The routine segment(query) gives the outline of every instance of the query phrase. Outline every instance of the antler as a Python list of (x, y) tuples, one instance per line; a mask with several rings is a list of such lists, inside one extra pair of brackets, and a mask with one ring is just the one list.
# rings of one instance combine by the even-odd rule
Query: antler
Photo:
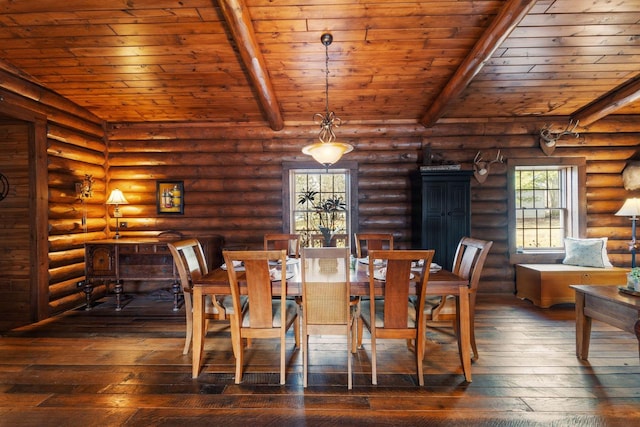
[[(550, 131), (550, 126), (546, 125), (540, 130), (540, 134), (541, 138), (545, 140), (547, 145), (552, 145), (556, 143), (558, 139), (565, 135), (572, 135), (578, 138), (580, 133), (574, 131), (579, 126), (579, 120), (573, 124), (573, 120), (571, 120), (567, 126), (564, 131), (558, 133), (554, 133)], [(573, 125), (573, 126), (570, 130), (569, 128)]]
[(478, 151), (475, 157), (474, 156), (473, 164), (478, 163), (482, 161), (481, 151)]
[(498, 163), (503, 163), (504, 161), (504, 157), (500, 154), (500, 150), (498, 150), (496, 156), (495, 160), (490, 161), (489, 164)]
[(486, 175), (488, 175), (490, 170), (490, 166), (494, 163), (504, 163), (504, 158), (501, 154), (501, 152), (499, 149), (494, 160), (486, 161), (483, 160), (481, 151), (479, 151), (474, 158), (473, 164), (474, 168), (474, 174), (479, 181), (482, 182), (486, 179)]

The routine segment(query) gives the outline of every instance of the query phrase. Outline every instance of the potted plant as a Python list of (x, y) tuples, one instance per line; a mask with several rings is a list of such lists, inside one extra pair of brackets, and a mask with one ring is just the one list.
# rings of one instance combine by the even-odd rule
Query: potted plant
[(308, 190), (300, 195), (298, 202), (299, 205), (309, 204), (317, 216), (317, 220), (316, 224), (323, 237), (325, 246), (330, 246), (334, 234), (340, 230), (338, 226), (341, 221), (339, 213), (346, 211), (346, 204), (341, 197), (330, 197), (316, 204), (315, 199), (318, 194), (318, 191)]
[(640, 267), (633, 267), (627, 275), (627, 287), (632, 290), (636, 291), (640, 291)]

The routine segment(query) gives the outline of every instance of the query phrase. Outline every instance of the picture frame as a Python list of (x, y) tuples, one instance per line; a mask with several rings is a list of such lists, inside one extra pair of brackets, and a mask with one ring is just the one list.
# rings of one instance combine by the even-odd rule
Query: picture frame
[(157, 214), (176, 214), (180, 215), (184, 214), (184, 186), (183, 181), (157, 181), (156, 191), (157, 193)]

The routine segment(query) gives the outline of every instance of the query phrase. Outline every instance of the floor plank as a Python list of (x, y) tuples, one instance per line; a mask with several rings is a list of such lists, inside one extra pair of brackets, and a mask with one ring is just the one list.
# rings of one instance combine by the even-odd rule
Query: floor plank
[(0, 426), (94, 426), (142, 426), (211, 425), (213, 419), (228, 426), (253, 424), (281, 426), (296, 425), (323, 425), (528, 426), (626, 426), (640, 423), (640, 364), (636, 337), (599, 322), (594, 322), (589, 361), (581, 361), (575, 357), (575, 332), (574, 307), (569, 304), (542, 310), (511, 295), (479, 295), (475, 325), (480, 357), (473, 365), (473, 383), (465, 383), (451, 327), (429, 327), (425, 371), (425, 387), (418, 387), (413, 354), (403, 341), (386, 340), (379, 343), (378, 386), (371, 385), (371, 364), (368, 337), (354, 358), (354, 389), (346, 390), (346, 343), (342, 337), (315, 337), (310, 344), (309, 388), (303, 389), (301, 351), (294, 349), (292, 333), (287, 340), (287, 385), (279, 386), (278, 342), (258, 339), (246, 352), (247, 368), (242, 384), (234, 384), (234, 361), (227, 322), (213, 322), (207, 337), (203, 373), (196, 379), (191, 379), (191, 355), (181, 355), (184, 338), (184, 311), (172, 312), (171, 303), (146, 295), (135, 295), (121, 312), (116, 312), (113, 297), (104, 298), (91, 311), (74, 310), (47, 321), (4, 332), (0, 338)]

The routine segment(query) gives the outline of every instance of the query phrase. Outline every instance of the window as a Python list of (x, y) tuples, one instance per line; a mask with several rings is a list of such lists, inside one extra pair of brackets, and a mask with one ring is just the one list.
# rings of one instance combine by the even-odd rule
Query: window
[(291, 232), (302, 235), (302, 246), (347, 246), (346, 237), (350, 235), (348, 209), (349, 203), (348, 180), (349, 176), (346, 170), (338, 169), (333, 169), (329, 171), (317, 170), (292, 170), (290, 181), (292, 187), (290, 192), (292, 212)]
[(298, 164), (292, 163), (288, 168), (286, 164), (284, 169), (287, 192), (285, 203), (286, 220), (289, 232), (302, 235), (301, 246), (350, 246), (350, 237), (354, 231), (353, 227), (357, 203), (352, 199), (355, 192), (357, 171), (355, 168), (336, 168), (328, 169), (318, 168), (316, 164), (312, 167), (302, 167)]
[(556, 159), (513, 159), (509, 161), (509, 233), (511, 258), (513, 263), (528, 262), (544, 262), (557, 261), (563, 257), (565, 237), (580, 237), (584, 232), (585, 200), (584, 190), (585, 162), (582, 158)]
[(515, 172), (516, 246), (519, 250), (542, 249), (562, 249), (565, 230), (571, 230), (571, 217), (568, 213), (569, 207), (568, 192), (564, 191), (572, 175), (568, 168), (552, 166), (546, 167), (516, 167)]

